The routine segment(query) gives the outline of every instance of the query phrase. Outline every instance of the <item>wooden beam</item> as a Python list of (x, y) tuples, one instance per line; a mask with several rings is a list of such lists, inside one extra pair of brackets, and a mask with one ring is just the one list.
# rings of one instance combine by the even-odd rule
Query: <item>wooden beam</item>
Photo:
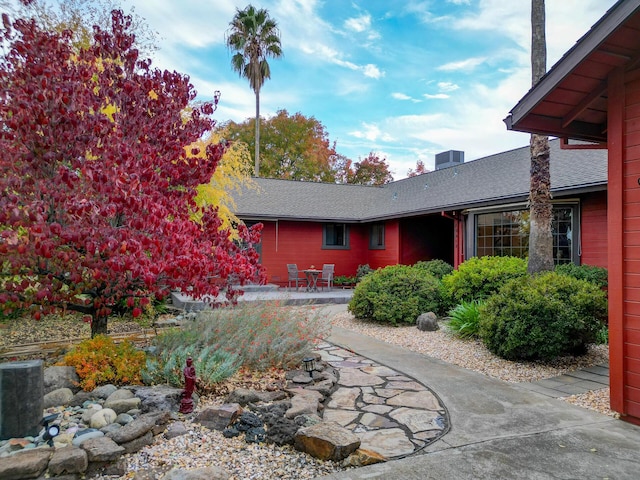
[(593, 103), (596, 99), (600, 97), (607, 91), (608, 85), (607, 80), (604, 80), (586, 97), (577, 105), (566, 115), (562, 118), (562, 128), (565, 128), (572, 122)]

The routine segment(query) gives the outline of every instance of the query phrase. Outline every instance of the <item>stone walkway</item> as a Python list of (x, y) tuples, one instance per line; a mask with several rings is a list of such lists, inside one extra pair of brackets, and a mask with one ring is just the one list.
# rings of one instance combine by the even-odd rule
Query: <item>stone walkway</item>
[(608, 364), (603, 364), (579, 370), (555, 377), (541, 380), (534, 382), (520, 384), (525, 388), (550, 397), (556, 398), (582, 394), (592, 390), (597, 390), (609, 387), (609, 368)]
[(338, 389), (334, 392), (324, 410), (323, 417), (325, 421), (334, 421), (357, 434), (362, 442), (360, 448), (376, 452), (388, 459), (397, 459), (411, 454), (434, 442), (448, 431), (450, 424), (448, 412), (438, 397), (428, 387), (405, 375), (350, 351), (325, 342), (319, 345), (317, 351), (323, 360), (339, 371)]

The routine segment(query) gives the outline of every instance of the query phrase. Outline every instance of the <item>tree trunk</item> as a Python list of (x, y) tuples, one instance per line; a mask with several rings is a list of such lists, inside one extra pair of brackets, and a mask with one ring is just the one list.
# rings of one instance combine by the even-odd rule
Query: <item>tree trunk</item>
[(255, 177), (259, 177), (259, 164), (260, 166), (259, 157), (260, 133), (260, 120), (259, 97), (259, 89), (255, 90), (256, 98), (256, 111), (255, 134), (255, 160), (254, 173)]
[(92, 315), (91, 330), (91, 338), (93, 338), (97, 335), (105, 335), (108, 333), (107, 326), (108, 320), (106, 316), (98, 316), (95, 311)]
[[(530, 209), (530, 225), (528, 271), (531, 274), (554, 269), (553, 254), (552, 220), (553, 214), (551, 201), (550, 172), (549, 164), (550, 150), (547, 136), (532, 134), (530, 142), (531, 156), (529, 205)], [(545, 4), (544, 0), (532, 0), (531, 15), (532, 37), (531, 63), (532, 67), (532, 86), (535, 86), (546, 71)]]

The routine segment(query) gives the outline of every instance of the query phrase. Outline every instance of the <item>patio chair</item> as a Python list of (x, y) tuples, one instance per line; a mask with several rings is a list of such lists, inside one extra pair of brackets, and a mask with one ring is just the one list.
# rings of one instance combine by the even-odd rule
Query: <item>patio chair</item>
[(288, 288), (291, 289), (292, 282), (294, 282), (296, 287), (296, 291), (298, 290), (300, 282), (306, 282), (306, 277), (300, 277), (298, 269), (297, 264), (287, 264), (288, 276)]
[(335, 265), (333, 264), (324, 264), (322, 269), (322, 273), (318, 280), (318, 284), (323, 290), (325, 284), (329, 290), (332, 288), (333, 284), (334, 271)]

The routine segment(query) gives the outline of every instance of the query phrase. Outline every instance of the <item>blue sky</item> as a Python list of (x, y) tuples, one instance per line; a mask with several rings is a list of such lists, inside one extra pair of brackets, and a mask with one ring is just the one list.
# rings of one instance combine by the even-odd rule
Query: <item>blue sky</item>
[[(507, 131), (502, 120), (530, 87), (530, 0), (265, 0), (252, 3), (259, 8), (266, 8), (279, 25), (284, 58), (270, 61), (272, 76), (261, 90), (261, 115), (269, 117), (279, 109), (314, 117), (325, 126), (331, 141), (337, 141), (337, 151), (356, 161), (373, 151), (388, 160), (395, 179), (403, 178), (419, 159), (433, 170), (435, 154), (447, 150), (463, 150), (467, 161), (528, 144), (528, 135)], [(230, 52), (225, 48), (225, 33), (237, 7), (245, 8), (247, 0), (122, 0), (126, 11), (131, 5), (160, 36), (159, 49), (153, 56), (155, 66), (189, 74), (201, 99), (210, 99), (216, 89), (223, 92), (216, 119), (240, 121), (255, 115), (255, 97), (247, 82), (230, 69)], [(548, 69), (614, 4), (616, 0), (550, 0), (546, 1)]]

